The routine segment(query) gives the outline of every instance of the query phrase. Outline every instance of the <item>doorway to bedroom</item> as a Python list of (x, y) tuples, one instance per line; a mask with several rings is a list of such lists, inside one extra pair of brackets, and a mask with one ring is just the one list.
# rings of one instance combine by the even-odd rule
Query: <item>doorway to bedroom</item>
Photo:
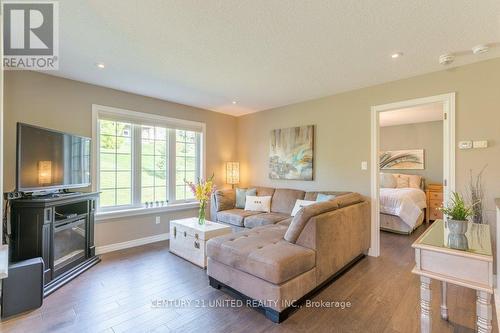
[(371, 171), (372, 199), (376, 204), (372, 205), (372, 245), (369, 255), (380, 256), (380, 233), (395, 235), (390, 237), (407, 237), (420, 228), (424, 228), (435, 220), (443, 217), (439, 209), (454, 186), (454, 94), (446, 94), (372, 107), (372, 166)]

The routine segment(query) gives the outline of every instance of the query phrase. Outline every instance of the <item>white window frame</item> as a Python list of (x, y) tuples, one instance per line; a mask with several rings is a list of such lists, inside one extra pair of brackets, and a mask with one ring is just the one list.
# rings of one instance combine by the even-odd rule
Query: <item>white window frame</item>
[(155, 213), (166, 211), (193, 208), (197, 206), (197, 202), (193, 199), (187, 200), (175, 200), (176, 179), (175, 174), (176, 151), (175, 146), (175, 129), (190, 130), (195, 130), (200, 133), (197, 137), (199, 150), (198, 174), (203, 178), (205, 177), (206, 157), (206, 123), (172, 118), (148, 113), (133, 111), (125, 109), (93, 104), (92, 109), (92, 177), (93, 181), (92, 186), (93, 191), (99, 191), (99, 146), (100, 136), (98, 122), (100, 118), (106, 118), (122, 122), (128, 122), (139, 124), (166, 127), (169, 132), (168, 166), (167, 195), (168, 202), (165, 206), (159, 207), (146, 208), (141, 201), (141, 170), (140, 163), (141, 149), (140, 130), (139, 126), (133, 126), (132, 136), (132, 204), (119, 206), (105, 207), (98, 207), (98, 221), (100, 214), (103, 219), (104, 217), (113, 218), (127, 215), (138, 215), (144, 213)]

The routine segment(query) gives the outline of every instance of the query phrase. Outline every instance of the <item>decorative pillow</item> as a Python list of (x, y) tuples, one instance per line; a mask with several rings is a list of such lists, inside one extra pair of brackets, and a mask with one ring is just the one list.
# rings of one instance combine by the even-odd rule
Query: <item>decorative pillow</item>
[(409, 185), (411, 188), (415, 188), (420, 189), (421, 185), (420, 187), (422, 177), (417, 175), (408, 175), (409, 177)]
[(395, 175), (387, 173), (380, 173), (380, 187), (383, 188), (396, 188), (397, 186), (397, 178)]
[[(335, 196), (337, 195), (329, 195), (321, 193), (318, 193), (316, 198), (316, 202), (323, 202), (331, 200), (337, 197)], [(293, 214), (292, 216), (294, 216)]]
[(270, 212), (271, 202), (271, 196), (253, 196), (247, 195), (246, 198), (245, 207), (244, 209), (248, 211), (252, 211), (265, 212), (269, 213)]
[(247, 195), (254, 196), (256, 196), (256, 190), (255, 188), (247, 189), (240, 188), (236, 188), (236, 202), (235, 207), (238, 208), (243, 209), (245, 208), (246, 200)]
[[(422, 177), (418, 175), (400, 174), (398, 174), (394, 175), (398, 178), (408, 179), (408, 186), (406, 186), (404, 187), (415, 188), (420, 189), (420, 186)], [(406, 182), (406, 181), (407, 180), (403, 181)], [(399, 184), (398, 187), (400, 187)]]
[(308, 206), (317, 202), (317, 201), (302, 200), (298, 199), (296, 202), (294, 207), (291, 213), (291, 216), (295, 216), (303, 207)]
[(408, 188), (410, 187), (409, 182), (409, 178), (407, 177), (397, 177), (397, 188)]

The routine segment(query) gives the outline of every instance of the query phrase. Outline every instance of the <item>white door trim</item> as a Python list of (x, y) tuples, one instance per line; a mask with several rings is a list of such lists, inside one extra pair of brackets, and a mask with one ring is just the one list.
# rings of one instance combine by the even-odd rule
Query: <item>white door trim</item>
[(380, 141), (379, 134), (379, 116), (381, 112), (394, 110), (439, 102), (443, 103), (443, 110), (445, 117), (443, 124), (443, 159), (444, 163), (443, 177), (446, 183), (444, 190), (444, 197), (446, 201), (450, 194), (455, 188), (455, 92), (451, 93), (408, 100), (388, 104), (373, 106), (371, 108), (371, 197), (372, 204), (371, 207), (371, 246), (369, 250), (369, 256), (380, 256), (380, 220), (379, 197), (379, 145)]

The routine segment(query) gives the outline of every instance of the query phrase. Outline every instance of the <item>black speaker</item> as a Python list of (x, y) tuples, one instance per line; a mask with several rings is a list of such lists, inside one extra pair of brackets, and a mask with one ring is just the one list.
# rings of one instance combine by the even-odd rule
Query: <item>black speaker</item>
[(2, 289), (1, 314), (2, 318), (7, 317), (38, 308), (42, 305), (43, 299), (43, 276), (44, 264), (42, 258), (33, 258), (9, 265), (8, 277), (2, 280)]

